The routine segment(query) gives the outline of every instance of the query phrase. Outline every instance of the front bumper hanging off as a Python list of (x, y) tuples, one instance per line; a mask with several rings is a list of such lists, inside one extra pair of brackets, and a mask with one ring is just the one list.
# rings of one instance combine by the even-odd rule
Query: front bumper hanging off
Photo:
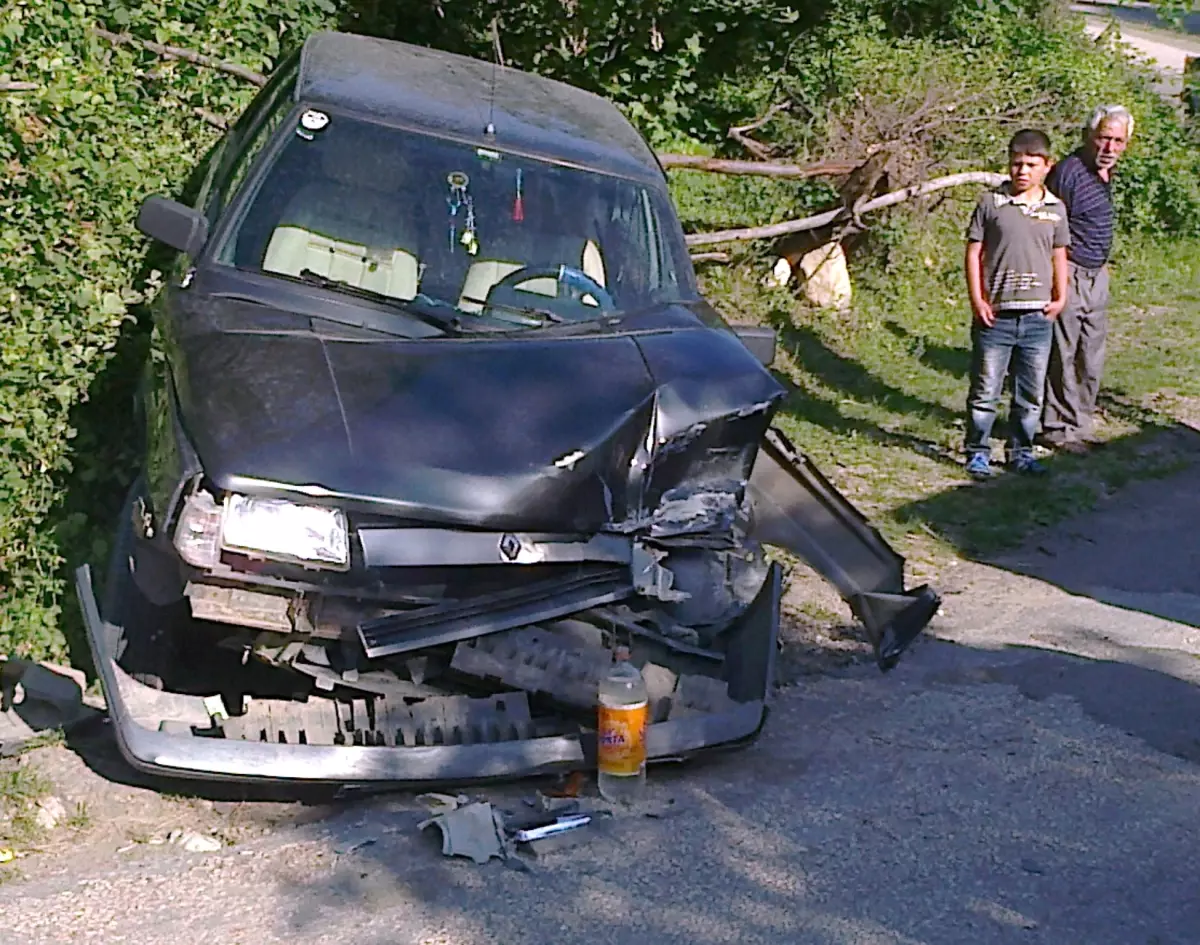
[[(91, 650), (121, 752), (134, 768), (152, 774), (217, 780), (310, 782), (352, 786), (356, 784), (466, 783), (588, 768), (595, 765), (595, 735), (586, 726), (575, 732), (546, 734), (529, 712), (527, 692), (502, 692), (487, 698), (460, 696), (435, 697), (399, 709), (382, 720), (362, 700), (339, 703), (321, 696), (304, 701), (254, 700), (254, 713), (214, 726), (211, 697), (162, 691), (138, 682), (117, 663), (123, 631), (120, 621), (122, 595), (131, 593), (129, 571), (115, 567), (106, 583), (104, 611), (98, 606), (88, 565), (76, 570), (76, 586)], [(733, 746), (756, 737), (765, 720), (777, 645), (782, 580), (779, 565), (773, 565), (759, 594), (729, 635), (718, 699), (695, 698), (684, 710), (647, 726), (647, 753), (651, 762), (680, 761), (707, 749)]]

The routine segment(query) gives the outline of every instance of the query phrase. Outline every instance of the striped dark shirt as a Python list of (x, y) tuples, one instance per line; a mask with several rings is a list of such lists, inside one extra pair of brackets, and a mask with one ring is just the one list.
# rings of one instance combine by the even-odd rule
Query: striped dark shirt
[(1098, 268), (1107, 262), (1112, 243), (1115, 218), (1110, 187), (1086, 161), (1080, 149), (1055, 165), (1047, 178), (1045, 185), (1066, 204), (1071, 241), (1068, 254), (1071, 261), (1084, 268)]

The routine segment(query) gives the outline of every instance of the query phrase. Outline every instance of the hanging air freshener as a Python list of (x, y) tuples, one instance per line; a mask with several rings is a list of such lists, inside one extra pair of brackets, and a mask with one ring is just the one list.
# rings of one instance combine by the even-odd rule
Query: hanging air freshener
[[(460, 243), (470, 255), (475, 255), (479, 249), (476, 231), (476, 222), (472, 198), (468, 192), (469, 177), (464, 173), (457, 171), (449, 173), (447, 180), (450, 190), (448, 201), (450, 216), (449, 234), (451, 251)], [(457, 226), (459, 209), (463, 209), (465, 214), (464, 227), (461, 237), (458, 236)]]
[(460, 241), (468, 253), (473, 256), (478, 253), (479, 247), (476, 231), (476, 224), (472, 198), (468, 195), (466, 199), (466, 218), (463, 235)]
[(512, 213), (512, 219), (516, 222), (523, 222), (524, 218), (524, 212), (522, 186), (522, 170), (518, 169), (516, 173), (516, 185), (515, 196)]
[(455, 249), (458, 242), (457, 235), (457, 216), (466, 199), (466, 189), (469, 179), (466, 174), (459, 172), (453, 172), (448, 175), (447, 180), (450, 190), (447, 200), (449, 211), (449, 241), (451, 252)]

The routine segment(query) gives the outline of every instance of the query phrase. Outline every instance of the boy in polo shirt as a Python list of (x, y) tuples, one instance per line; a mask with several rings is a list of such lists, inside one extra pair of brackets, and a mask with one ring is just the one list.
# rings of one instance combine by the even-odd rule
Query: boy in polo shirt
[(1043, 186), (1051, 165), (1050, 139), (1038, 130), (1021, 130), (1009, 142), (1010, 180), (980, 198), (967, 228), (965, 262), (967, 284), (974, 317), (972, 327), (973, 352), (967, 403), (966, 470), (976, 480), (992, 476), (990, 438), (1006, 374), (1011, 370), (1014, 391), (1009, 412), (1008, 464), (1016, 472), (1037, 475), (1047, 471), (1033, 456), (1033, 440), (1038, 428), (1053, 334), (1052, 325), (1066, 302), (1068, 223), (1064, 204)]

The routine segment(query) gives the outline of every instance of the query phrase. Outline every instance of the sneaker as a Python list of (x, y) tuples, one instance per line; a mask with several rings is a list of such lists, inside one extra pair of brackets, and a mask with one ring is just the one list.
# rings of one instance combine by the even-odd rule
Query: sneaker
[(992, 477), (993, 471), (991, 467), (989, 457), (983, 453), (975, 453), (969, 459), (966, 465), (966, 472), (973, 478), (977, 480), (986, 480)]
[(1048, 468), (1031, 455), (1020, 455), (1011, 461), (1010, 468), (1015, 472), (1023, 475), (1042, 476), (1048, 474)]

